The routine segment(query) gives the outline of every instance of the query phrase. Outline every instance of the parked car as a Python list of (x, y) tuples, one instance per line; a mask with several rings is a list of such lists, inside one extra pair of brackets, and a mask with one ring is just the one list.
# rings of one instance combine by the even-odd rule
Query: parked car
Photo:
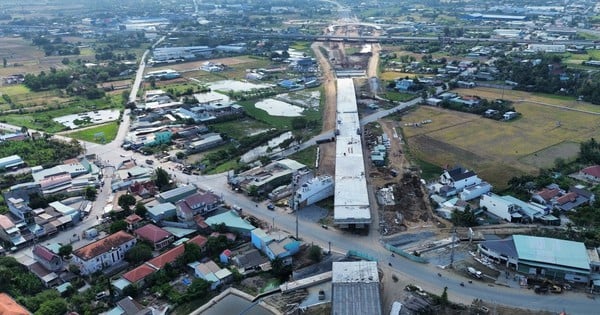
[(328, 229), (328, 226), (324, 224), (320, 226), (323, 227), (321, 228)]
[(274, 210), (275, 208), (276, 207), (272, 204), (270, 202), (267, 206), (268, 209), (270, 210)]

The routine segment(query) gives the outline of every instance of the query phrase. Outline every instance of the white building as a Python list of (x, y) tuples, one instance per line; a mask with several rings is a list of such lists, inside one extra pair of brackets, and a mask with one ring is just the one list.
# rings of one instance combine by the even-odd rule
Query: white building
[(474, 199), (480, 197), (480, 196), (489, 192), (492, 190), (492, 185), (486, 182), (481, 182), (481, 183), (471, 186), (465, 187), (459, 195), (460, 199), (466, 201)]
[(366, 182), (366, 178), (361, 137), (361, 127), (358, 115), (353, 78), (337, 79), (338, 91), (337, 97), (336, 132), (336, 150), (334, 208), (334, 223), (340, 227), (345, 228), (353, 227), (360, 228), (366, 228), (371, 222), (371, 218), (369, 198)]
[(439, 182), (444, 185), (449, 187), (454, 191), (446, 193), (448, 196), (456, 194), (462, 191), (466, 187), (477, 185), (482, 183), (482, 180), (472, 171), (470, 171), (459, 166), (458, 166), (450, 170), (445, 170), (440, 177)]
[(299, 187), (295, 193), (294, 197), (294, 201), (297, 207), (302, 207), (307, 206), (315, 203), (331, 196), (334, 194), (334, 182), (332, 177), (327, 175), (316, 177), (304, 183)]
[(527, 50), (535, 52), (556, 53), (562, 53), (566, 52), (566, 46), (564, 45), (541, 44), (540, 44), (529, 44)]
[(130, 250), (136, 243), (136, 239), (134, 236), (123, 231), (119, 231), (95, 242), (89, 244), (74, 251), (72, 262), (79, 266), (82, 275), (87, 275), (104, 269), (122, 261), (123, 261), (126, 252)]

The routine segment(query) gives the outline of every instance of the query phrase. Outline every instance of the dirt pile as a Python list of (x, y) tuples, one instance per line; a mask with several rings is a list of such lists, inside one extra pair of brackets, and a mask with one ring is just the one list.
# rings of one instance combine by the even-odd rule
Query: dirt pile
[(405, 172), (399, 182), (394, 185), (394, 199), (397, 205), (389, 207), (386, 207), (386, 210), (399, 211), (401, 214), (404, 221), (413, 222), (427, 222), (432, 220), (433, 216), (427, 196), (424, 192), (424, 188), (419, 176), (413, 172)]

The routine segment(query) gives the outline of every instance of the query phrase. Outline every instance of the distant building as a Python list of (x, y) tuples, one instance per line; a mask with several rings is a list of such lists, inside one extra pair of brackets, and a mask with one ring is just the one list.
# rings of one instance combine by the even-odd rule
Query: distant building
[(64, 267), (62, 258), (44, 246), (42, 245), (35, 245), (32, 251), (33, 258), (49, 271), (55, 272), (57, 271), (61, 271)]
[(165, 203), (161, 203), (157, 205), (147, 207), (147, 212), (146, 216), (154, 223), (158, 223), (166, 219), (174, 219), (176, 216), (176, 206), (169, 202)]
[(529, 44), (527, 50), (534, 52), (555, 53), (562, 53), (566, 52), (566, 45), (562, 45), (542, 44)]
[(594, 166), (590, 166), (583, 169), (579, 172), (581, 176), (585, 177), (584, 178), (593, 182), (600, 182), (600, 165), (592, 165)]
[(292, 256), (298, 252), (300, 248), (300, 242), (297, 241), (291, 238), (289, 234), (279, 231), (275, 232), (269, 232), (258, 228), (251, 231), (251, 240), (253, 245), (259, 250), (269, 257), (270, 260), (274, 260), (275, 258), (279, 258), (283, 260), (284, 264), (290, 265), (292, 262)]

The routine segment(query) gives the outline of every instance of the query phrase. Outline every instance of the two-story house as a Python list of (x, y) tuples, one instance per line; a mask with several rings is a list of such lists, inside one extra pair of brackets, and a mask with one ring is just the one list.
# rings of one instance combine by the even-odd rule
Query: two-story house
[(177, 213), (179, 220), (185, 222), (193, 220), (195, 215), (204, 215), (213, 211), (217, 209), (222, 203), (221, 197), (209, 192), (204, 193), (198, 192), (181, 200), (176, 203)]
[(119, 231), (95, 242), (89, 244), (78, 249), (73, 252), (72, 262), (80, 267), (81, 275), (87, 275), (111, 266), (119, 262), (123, 261), (126, 252), (130, 250), (136, 243), (136, 238), (132, 235), (123, 231)]
[(270, 260), (274, 260), (275, 258), (279, 258), (283, 260), (284, 264), (289, 265), (292, 263), (292, 256), (298, 252), (300, 248), (300, 242), (293, 239), (286, 233), (280, 231), (274, 232), (268, 232), (259, 228), (252, 230), (251, 239), (253, 245), (267, 256)]
[(444, 185), (445, 187), (444, 191), (446, 196), (450, 196), (455, 195), (462, 191), (466, 187), (468, 187), (480, 184), (482, 181), (475, 172), (466, 169), (458, 166), (450, 170), (444, 170), (439, 180), (440, 184)]
[(33, 256), (34, 260), (40, 263), (43, 267), (49, 271), (55, 272), (62, 270), (63, 266), (63, 261), (61, 257), (50, 250), (44, 246), (40, 245), (35, 245), (32, 251)]

